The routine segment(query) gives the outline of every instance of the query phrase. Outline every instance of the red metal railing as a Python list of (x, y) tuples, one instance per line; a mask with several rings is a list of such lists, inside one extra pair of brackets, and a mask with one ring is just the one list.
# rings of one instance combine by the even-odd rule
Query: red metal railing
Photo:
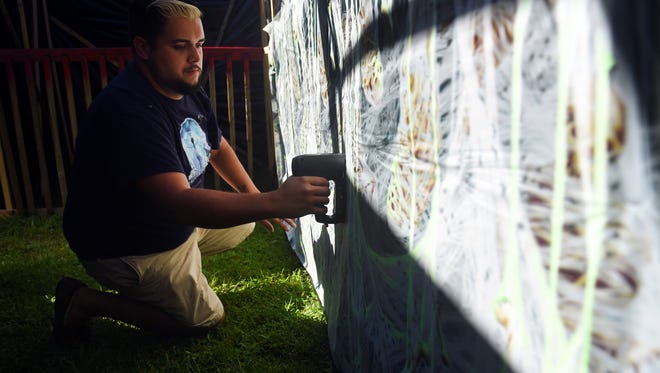
[[(2, 192), (0, 211), (26, 213), (30, 214), (42, 209), (51, 212), (62, 207), (66, 197), (66, 177), (73, 152), (74, 142), (78, 127), (78, 118), (89, 106), (92, 100), (125, 65), (133, 57), (129, 48), (73, 48), (69, 49), (22, 49), (0, 50), (0, 63), (4, 65), (5, 87), (0, 87), (0, 185)], [(204, 47), (204, 59), (209, 76), (207, 89), (214, 108), (217, 108), (217, 93), (216, 67), (224, 67), (230, 144), (236, 148), (237, 136), (235, 111), (234, 66), (238, 63), (242, 67), (245, 111), (245, 142), (247, 167), (250, 174), (254, 171), (252, 102), (250, 84), (250, 62), (259, 62), (261, 68), (264, 56), (262, 48), (242, 47)], [(266, 133), (269, 161), (273, 153), (272, 144), (272, 125), (267, 112)]]

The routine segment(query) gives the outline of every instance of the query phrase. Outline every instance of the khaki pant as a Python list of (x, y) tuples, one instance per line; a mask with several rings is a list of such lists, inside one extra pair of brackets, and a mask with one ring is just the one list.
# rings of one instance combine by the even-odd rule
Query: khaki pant
[(201, 269), (201, 255), (212, 255), (233, 248), (243, 241), (253, 231), (255, 223), (224, 229), (208, 229), (196, 228), (188, 239), (178, 247), (165, 252), (147, 255), (90, 260), (80, 260), (89, 275), (108, 288), (116, 290), (126, 297), (140, 301), (160, 309), (186, 325), (196, 327), (209, 327), (217, 324), (224, 316), (224, 309), (220, 300), (208, 283)]

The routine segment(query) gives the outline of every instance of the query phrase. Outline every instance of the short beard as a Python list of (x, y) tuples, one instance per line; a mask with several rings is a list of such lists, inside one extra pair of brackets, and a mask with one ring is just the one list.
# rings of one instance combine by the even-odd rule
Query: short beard
[(196, 84), (190, 84), (182, 80), (175, 80), (163, 82), (163, 85), (173, 91), (180, 94), (185, 95), (191, 94), (198, 90), (200, 86), (200, 81), (199, 78)]
[(206, 80), (207, 74), (204, 69), (200, 75), (200, 76), (195, 84), (191, 84), (184, 81), (180, 79), (165, 79), (160, 76), (157, 71), (154, 65), (148, 61), (147, 65), (151, 73), (152, 77), (160, 79), (158, 83), (170, 90), (177, 93), (182, 95), (186, 95), (191, 94), (197, 91), (205, 80)]

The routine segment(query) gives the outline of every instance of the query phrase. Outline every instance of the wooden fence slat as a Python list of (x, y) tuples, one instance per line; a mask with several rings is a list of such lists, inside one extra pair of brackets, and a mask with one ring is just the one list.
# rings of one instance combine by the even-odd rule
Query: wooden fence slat
[[(52, 200), (52, 195), (48, 178), (46, 158), (43, 142), (43, 131), (41, 107), (39, 99), (35, 76), (30, 62), (26, 61), (24, 65), (26, 70), (26, 79), (32, 117), (32, 121), (34, 133), (35, 147), (37, 155), (39, 170), (41, 190), (46, 206), (47, 211), (52, 212), (54, 207)], [(27, 200), (36, 198), (32, 195)]]
[(53, 23), (67, 34), (71, 36), (77, 40), (83, 45), (89, 48), (95, 48), (95, 46), (88, 40), (81, 35), (76, 32), (54, 16), (49, 16), (49, 21)]
[(38, 15), (37, 0), (32, 0), (31, 9), (32, 7), (32, 39), (33, 39), (32, 43), (32, 47), (35, 48), (39, 48), (39, 28)]
[[(85, 108), (88, 109), (91, 104), (92, 99), (91, 88), (89, 68), (89, 63), (86, 57), (82, 57), (81, 63), (83, 79), (83, 87), (85, 104)], [(75, 143), (75, 136), (74, 141)]]
[(61, 200), (65, 202), (67, 193), (66, 176), (64, 168), (64, 163), (62, 155), (61, 145), (58, 127), (57, 118), (55, 107), (55, 96), (53, 86), (53, 75), (49, 63), (45, 62), (44, 65), (44, 71), (46, 83), (47, 99), (50, 120), (51, 138), (53, 142), (55, 160)]
[[(209, 93), (213, 111), (217, 119), (217, 98), (216, 85), (215, 62), (215, 58), (206, 58), (208, 75)], [(213, 175), (213, 185), (215, 189), (219, 189), (221, 184), (220, 178), (218, 174), (214, 172)]]
[(12, 195), (16, 193), (20, 196), (17, 177), (13, 167), (7, 167), (7, 164), (13, 165), (14, 163), (9, 136), (7, 129), (7, 121), (5, 115), (4, 106), (0, 100), (0, 183), (2, 190), (5, 209), (13, 211), (14, 207), (12, 200)]
[[(267, 53), (262, 59), (263, 84), (264, 90), (264, 104), (266, 131), (267, 153), (267, 162), (268, 170), (274, 173), (276, 172), (274, 143), (274, 132), (271, 96), (269, 72), (269, 58)], [(264, 2), (260, 0), (260, 13), (262, 30), (261, 34), (262, 48), (268, 48), (268, 42), (267, 33), (263, 30), (267, 23), (273, 19), (275, 15), (274, 2), (270, 0), (269, 5), (270, 17), (267, 17)]]
[(27, 24), (24, 3), (22, 0), (17, 0), (17, 7), (19, 15), (19, 19), (21, 31), (23, 42), (23, 48), (30, 48), (29, 35), (28, 37)]
[(0, 12), (1, 12), (6, 26), (9, 31), (9, 36), (12, 41), (12, 46), (16, 48), (20, 47), (21, 44), (19, 39), (18, 34), (13, 24), (12, 16), (10, 16), (9, 12), (4, 2), (5, 1), (0, 1)]
[(67, 101), (68, 113), (69, 123), (70, 121), (71, 138), (67, 145), (73, 147), (73, 142), (76, 138), (78, 129), (76, 109), (74, 96), (72, 84), (72, 79), (70, 67), (70, 60), (67, 58), (65, 58), (62, 63), (63, 74), (64, 78)]
[(253, 117), (252, 112), (250, 80), (250, 71), (249, 60), (246, 55), (243, 59), (243, 73), (245, 100), (246, 135), (248, 166), (248, 174), (252, 177), (254, 174), (253, 139), (253, 126), (252, 121)]
[[(53, 48), (53, 45), (51, 32), (49, 14), (47, 3), (47, 0), (42, 0), (41, 5), (43, 12), (43, 22), (46, 36), (47, 46), (49, 48)], [(67, 121), (64, 116), (63, 101), (61, 96), (61, 92), (58, 75), (54, 76), (55, 89), (57, 100), (58, 114), (60, 115), (60, 119), (63, 124)], [(69, 159), (72, 159), (73, 147), (71, 146), (66, 146), (67, 150)], [(53, 71), (56, 71), (55, 62), (53, 62), (52, 67)]]
[(9, 88), (15, 132), (16, 142), (21, 170), (25, 200), (25, 204), (23, 204), (20, 198), (17, 198), (17, 208), (21, 214), (26, 207), (28, 213), (32, 213), (35, 207), (32, 195), (33, 195), (32, 186), (29, 170), (27, 153), (24, 139), (22, 123), (20, 112), (20, 107), (18, 101), (17, 87), (12, 62), (6, 62), (7, 77)]
[[(58, 75), (54, 73), (53, 75), (54, 81), (54, 87), (57, 101), (57, 108), (58, 108), (57, 112), (59, 115), (59, 119), (61, 123), (66, 123), (64, 107), (63, 106), (63, 102), (60, 85), (59, 83), (59, 79)], [(66, 146), (69, 158), (70, 159), (72, 158), (73, 148), (70, 146)], [(52, 71), (56, 71), (56, 63), (51, 61), (51, 67)], [(69, 135), (68, 130), (64, 126), (65, 132), (65, 138), (68, 139)], [(67, 141), (68, 145), (70, 141)]]
[[(2, 190), (4, 205), (6, 209), (13, 210), (13, 207), (7, 171), (6, 163), (4, 157), (4, 148), (0, 142), (0, 186)], [(1, 121), (4, 122), (4, 117)], [(4, 115), (2, 112), (0, 115)]]
[(232, 68), (232, 62), (229, 57), (226, 61), (226, 79), (227, 101), (227, 111), (230, 133), (230, 143), (232, 148), (236, 149), (236, 125), (234, 109), (233, 105), (234, 103), (233, 73)]
[(217, 117), (217, 100), (215, 68), (215, 59), (209, 58), (207, 61), (208, 80), (209, 88), (209, 95), (214, 113)]
[(108, 76), (107, 72), (106, 57), (105, 59), (103, 56), (99, 58), (99, 66), (101, 78), (101, 89), (103, 89), (107, 86), (108, 82)]
[(53, 48), (53, 45), (51, 31), (49, 16), (49, 13), (47, 4), (47, 0), (42, 0), (41, 4), (43, 11), (43, 21), (45, 30), (47, 45), (48, 48)]

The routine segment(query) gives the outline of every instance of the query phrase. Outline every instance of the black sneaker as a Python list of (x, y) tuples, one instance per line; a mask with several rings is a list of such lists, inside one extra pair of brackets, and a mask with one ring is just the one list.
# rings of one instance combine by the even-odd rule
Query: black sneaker
[(65, 326), (64, 322), (66, 318), (73, 295), (77, 290), (83, 287), (87, 287), (87, 285), (78, 280), (72, 278), (64, 277), (57, 284), (55, 292), (55, 309), (53, 327), (53, 337), (55, 342), (59, 344), (66, 344), (78, 340), (86, 339), (89, 335), (89, 328), (86, 326)]

